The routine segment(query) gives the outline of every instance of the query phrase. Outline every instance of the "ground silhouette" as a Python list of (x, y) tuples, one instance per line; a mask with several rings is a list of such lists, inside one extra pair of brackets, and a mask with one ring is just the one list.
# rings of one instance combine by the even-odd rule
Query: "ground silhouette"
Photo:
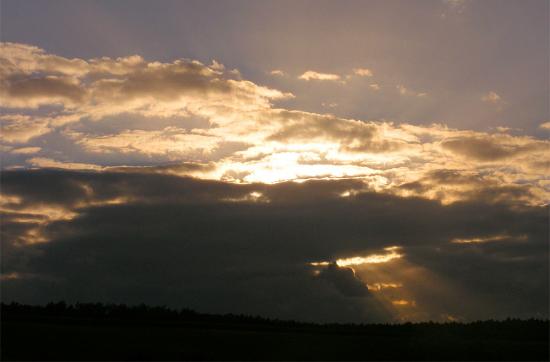
[(1, 304), (1, 356), (2, 360), (549, 360), (549, 320), (528, 320), (480, 321), (469, 323), (455, 323), (355, 324), (316, 324), (243, 315), (221, 315), (203, 314), (187, 309), (178, 310), (144, 305), (133, 306), (95, 303), (79, 303), (72, 305), (60, 302), (39, 306), (24, 305), (16, 303)]

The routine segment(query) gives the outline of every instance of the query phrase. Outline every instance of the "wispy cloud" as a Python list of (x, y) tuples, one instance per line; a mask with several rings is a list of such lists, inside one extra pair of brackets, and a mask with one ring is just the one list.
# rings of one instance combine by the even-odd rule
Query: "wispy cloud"
[(499, 104), (499, 103), (503, 102), (501, 96), (494, 91), (489, 91), (488, 93), (484, 94), (481, 98), (482, 101), (495, 104)]
[(410, 89), (401, 84), (398, 84), (396, 87), (399, 93), (399, 94), (409, 96), (424, 97), (428, 95), (426, 92), (417, 92)]
[(373, 76), (373, 72), (370, 69), (366, 68), (355, 68), (354, 70), (353, 68), (353, 73), (358, 76), (365, 77), (371, 77)]
[(276, 76), (284, 76), (287, 74), (284, 71), (277, 69), (270, 71), (270, 74)]
[(310, 70), (305, 72), (298, 77), (298, 79), (309, 81), (311, 80), (328, 81), (338, 81), (342, 78), (339, 75), (330, 73), (322, 73)]
[(440, 16), (444, 19), (448, 16), (455, 15), (460, 15), (466, 10), (469, 0), (442, 0), (442, 1), (444, 8)]
[(101, 170), (105, 168), (94, 164), (81, 163), (73, 162), (63, 162), (55, 160), (50, 158), (42, 157), (35, 157), (26, 161), (31, 165), (36, 167), (45, 168), (53, 168), (73, 170)]
[(38, 153), (41, 149), (41, 147), (21, 147), (23, 148), (12, 149), (14, 150), (10, 151), (11, 153), (16, 154), (33, 154)]

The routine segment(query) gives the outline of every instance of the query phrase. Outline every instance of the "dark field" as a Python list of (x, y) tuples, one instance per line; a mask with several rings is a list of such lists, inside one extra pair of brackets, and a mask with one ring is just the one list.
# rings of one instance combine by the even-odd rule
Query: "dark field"
[(199, 314), (189, 310), (171, 311), (163, 308), (114, 306), (83, 304), (68, 307), (63, 304), (51, 304), (45, 307), (36, 307), (2, 304), (2, 360), (549, 360), (548, 321), (527, 320), (487, 321), (464, 324), (455, 323), (441, 324), (430, 323), (391, 325), (345, 325), (339, 324), (321, 325), (264, 319), (255, 317), (228, 315), (223, 316)]

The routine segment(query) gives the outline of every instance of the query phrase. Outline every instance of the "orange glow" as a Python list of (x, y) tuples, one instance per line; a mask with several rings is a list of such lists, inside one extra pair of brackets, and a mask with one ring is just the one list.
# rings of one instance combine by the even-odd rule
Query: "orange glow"
[[(392, 246), (384, 248), (385, 254), (373, 254), (365, 256), (358, 256), (347, 258), (338, 259), (334, 262), (340, 267), (346, 267), (355, 265), (387, 263), (395, 259), (403, 258), (403, 254), (398, 253), (398, 250), (400, 250), (400, 246)], [(326, 266), (330, 265), (330, 261), (321, 261), (319, 262), (310, 262), (309, 265), (314, 266)]]
[[(465, 244), (474, 243), (483, 243), (497, 241), (505, 240), (506, 239), (511, 238), (511, 236), (504, 234), (500, 235), (496, 235), (487, 237), (480, 237), (467, 239), (463, 239), (457, 238), (450, 241), (453, 243)], [(521, 235), (523, 236), (515, 237), (515, 239), (522, 240), (526, 240), (527, 236), (525, 235)]]
[(19, 273), (15, 272), (11, 272), (13, 273), (1, 274), (0, 275), (0, 280), (11, 280), (18, 279), (21, 277)]
[(322, 262), (313, 262), (309, 263), (309, 265), (314, 266), (326, 266), (330, 265), (330, 262), (324, 261)]
[(402, 299), (398, 299), (400, 300), (393, 300), (392, 303), (393, 305), (398, 306), (416, 306), (416, 305), (415, 301), (410, 301)]
[(371, 264), (386, 263), (391, 261), (395, 259), (402, 258), (403, 254), (398, 254), (399, 247), (394, 246), (383, 249), (388, 252), (384, 254), (372, 254), (364, 257), (358, 256), (349, 258), (339, 259), (336, 260), (336, 264), (341, 267), (346, 266), (358, 265), (365, 264)]
[(369, 290), (374, 291), (379, 291), (383, 289), (387, 289), (392, 288), (390, 289), (397, 288), (401, 288), (403, 285), (400, 283), (374, 283), (372, 284), (367, 284)]

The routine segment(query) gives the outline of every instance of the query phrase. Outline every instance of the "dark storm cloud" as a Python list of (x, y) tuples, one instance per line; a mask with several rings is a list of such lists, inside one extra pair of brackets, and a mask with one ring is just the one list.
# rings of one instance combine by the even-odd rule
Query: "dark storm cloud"
[[(363, 184), (356, 180), (320, 181), (297, 183), (239, 185), (159, 174), (132, 169), (116, 172), (84, 172), (44, 170), (2, 172), (2, 193), (7, 200), (21, 198), (7, 205), (15, 214), (40, 205), (54, 205), (77, 212), (77, 217), (51, 221), (39, 230), (49, 242), (17, 246), (18, 236), (34, 224), (16, 220), (24, 218), (9, 214), (3, 217), (3, 270), (31, 276), (3, 280), (4, 298), (40, 303), (52, 299), (139, 302), (185, 306), (212, 312), (239, 312), (298, 319), (353, 321), (391, 320), (396, 315), (374, 298), (350, 269), (330, 267), (316, 275), (309, 262), (369, 254), (391, 245), (402, 245), (405, 260), (423, 266), (461, 286), (473, 295), (486, 294), (491, 303), (471, 311), (470, 318), (484, 318), (495, 316), (492, 303), (497, 300), (504, 306), (499, 311), (529, 315), (546, 312), (540, 309), (548, 295), (541, 272), (547, 265), (547, 209), (540, 207), (519, 207), (503, 203), (462, 202), (444, 206), (437, 202), (418, 198), (403, 198), (381, 193), (365, 192), (346, 198), (339, 196), (344, 190), (363, 189)], [(479, 246), (451, 244), (452, 239), (489, 237), (495, 235), (508, 235), (510, 239)], [(531, 299), (529, 310), (522, 309), (520, 301), (528, 293)], [(126, 202), (109, 205), (110, 200), (123, 197)], [(430, 291), (425, 289), (419, 298), (429, 299)], [(258, 199), (246, 198), (253, 192), (262, 194)], [(370, 283), (368, 274), (360, 277)]]
[(323, 280), (326, 280), (333, 284), (343, 295), (354, 297), (364, 297), (369, 295), (368, 286), (357, 276), (352, 268), (344, 267), (340, 267), (335, 263), (331, 263), (328, 267), (321, 270), (318, 277)]
[[(506, 318), (510, 316), (521, 318), (548, 318), (549, 288), (548, 246), (547, 242), (548, 226), (541, 226), (541, 230), (530, 235), (530, 241), (517, 237), (511, 237), (501, 241), (478, 244), (461, 245), (453, 244), (441, 245), (436, 252), (431, 248), (420, 247), (408, 252), (408, 260), (415, 265), (422, 265), (440, 278), (448, 282), (454, 292), (445, 294), (431, 293), (418, 293), (416, 301), (420, 304), (426, 305), (429, 310), (449, 313), (461, 317), (468, 316), (472, 319), (488, 318), (481, 316), (478, 309), (491, 309), (490, 315), (497, 318)], [(429, 288), (431, 280), (412, 280), (413, 288)]]

